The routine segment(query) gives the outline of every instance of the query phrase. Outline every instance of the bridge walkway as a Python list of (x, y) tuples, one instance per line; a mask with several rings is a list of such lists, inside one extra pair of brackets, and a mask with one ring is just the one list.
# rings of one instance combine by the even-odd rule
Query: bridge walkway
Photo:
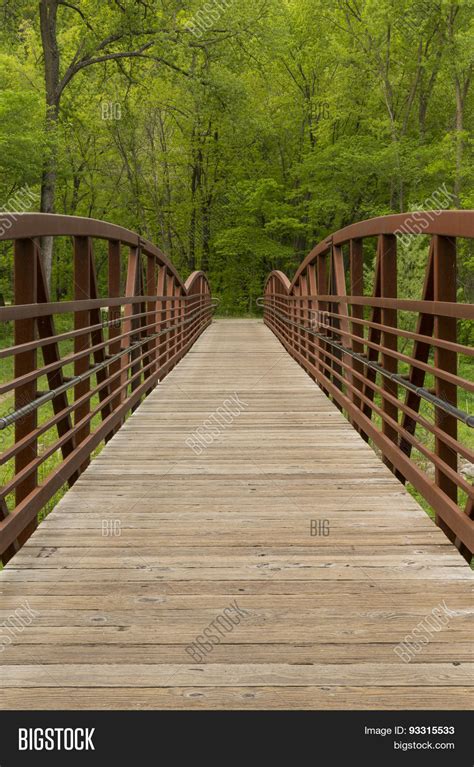
[[(464, 559), (362, 438), (259, 320), (218, 320), (203, 334), (191, 350), (125, 423), (0, 575), (1, 622), (9, 626), (12, 615), (28, 615), (20, 629), (2, 629), (0, 707), (5, 708), (179, 708), (394, 708), (469, 708), (472, 703), (472, 575)], [(412, 645), (412, 653), (398, 646), (420, 625), (432, 627), (428, 644)]]

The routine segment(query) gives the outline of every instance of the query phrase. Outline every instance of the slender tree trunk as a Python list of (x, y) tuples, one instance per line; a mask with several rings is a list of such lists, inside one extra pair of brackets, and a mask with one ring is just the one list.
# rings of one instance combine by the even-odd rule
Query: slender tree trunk
[(208, 273), (210, 260), (210, 241), (211, 231), (210, 227), (211, 205), (211, 200), (209, 196), (206, 196), (202, 209), (202, 247), (201, 270)]
[[(429, 103), (435, 86), (439, 71), (441, 62), (443, 46), (444, 40), (440, 38), (435, 60), (431, 74), (428, 80), (426, 80), (426, 66), (422, 67), (420, 73), (419, 96), (419, 105), (418, 116), (420, 135), (423, 143), (425, 141), (426, 133), (426, 122)], [(426, 61), (428, 60), (426, 55)]]
[[(41, 191), (41, 212), (48, 213), (53, 213), (55, 209), (55, 199), (57, 175), (57, 166), (58, 144), (57, 131), (60, 105), (59, 82), (59, 51), (57, 43), (57, 20), (58, 0), (40, 0), (40, 24), (44, 61), (46, 100), (46, 115), (45, 129), (47, 141), (47, 146), (43, 164)], [(51, 278), (53, 254), (53, 237), (44, 237), (41, 242), (42, 260), (48, 287), (51, 288)]]
[(173, 255), (173, 239), (171, 223), (171, 214), (172, 196), (169, 165), (168, 161), (169, 153), (165, 128), (161, 113), (158, 113), (160, 146), (162, 158), (161, 162), (163, 175), (163, 194), (165, 211), (162, 222), (162, 235), (164, 246), (164, 250), (170, 259)]
[(456, 74), (455, 81), (456, 107), (455, 127), (456, 133), (456, 170), (454, 182), (454, 194), (457, 208), (461, 208), (461, 202), (460, 198), (462, 187), (463, 159), (464, 151), (464, 110), (465, 100), (469, 89), (471, 76), (468, 74), (464, 83), (461, 82), (460, 77)]
[(196, 209), (194, 199), (192, 203), (192, 208), (190, 220), (189, 237), (189, 242), (187, 262), (188, 268), (190, 272), (194, 271), (196, 263), (195, 259), (196, 241)]
[(470, 88), (472, 76), (474, 69), (472, 62), (468, 64), (467, 68), (463, 71), (462, 65), (457, 54), (457, 48), (460, 41), (457, 40), (455, 26), (456, 20), (459, 10), (459, 5), (453, 5), (448, 16), (448, 34), (453, 54), (453, 75), (455, 90), (456, 109), (455, 120), (456, 162), (456, 166), (453, 191), (457, 208), (461, 208), (461, 200), (460, 200), (462, 185), (463, 162), (464, 146), (464, 111), (466, 98)]
[(454, 194), (457, 208), (460, 207), (461, 178), (463, 150), (462, 134), (463, 126), (463, 103), (461, 95), (461, 91), (458, 78), (456, 78), (456, 115), (455, 119), (456, 141), (456, 170), (454, 182)]
[(426, 133), (426, 122), (428, 106), (428, 100), (424, 86), (423, 81), (420, 86), (419, 106), (418, 113), (418, 120), (419, 124), (420, 138), (424, 144)]
[(191, 173), (191, 197), (192, 207), (190, 221), (189, 240), (188, 263), (188, 267), (190, 271), (196, 270), (196, 230), (197, 208), (196, 197), (201, 185), (202, 159), (202, 153), (200, 147), (194, 155), (194, 160)]

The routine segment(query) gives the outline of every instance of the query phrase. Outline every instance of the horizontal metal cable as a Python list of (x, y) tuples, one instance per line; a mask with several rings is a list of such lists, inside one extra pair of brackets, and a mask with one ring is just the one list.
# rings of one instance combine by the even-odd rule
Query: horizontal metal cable
[[(353, 351), (329, 338), (325, 335), (303, 325), (294, 322), (272, 307), (264, 305), (265, 298), (259, 297), (256, 302), (258, 306), (271, 311), (286, 323), (302, 330), (314, 336), (372, 369), (401, 386), (413, 392), (418, 396), (459, 420), (471, 428), (474, 428), (474, 415), (471, 415), (457, 407), (433, 394), (423, 387), (419, 387), (403, 378), (401, 375), (390, 372), (377, 363), (367, 359), (367, 357), (359, 353)], [(361, 336), (360, 343), (365, 342)]]

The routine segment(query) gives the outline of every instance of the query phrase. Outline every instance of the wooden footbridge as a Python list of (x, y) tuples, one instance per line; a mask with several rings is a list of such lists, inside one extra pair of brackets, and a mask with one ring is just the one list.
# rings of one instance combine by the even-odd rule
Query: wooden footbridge
[[(291, 282), (279, 271), (269, 275), (262, 300), (263, 320), (211, 320), (214, 304), (206, 277), (196, 272), (184, 284), (166, 257), (150, 243), (120, 227), (83, 219), (41, 215), (14, 216), (2, 239), (12, 241), (15, 272), (14, 303), (0, 309), (0, 324), (15, 331), (12, 344), (0, 350), (0, 363), (9, 374), (2, 376), (0, 415), (0, 551), (5, 565), (0, 575), (0, 707), (5, 709), (150, 708), (466, 709), (472, 706), (472, 575), (468, 562), (474, 549), (473, 488), (464, 467), (474, 460), (468, 437), (474, 421), (467, 406), (474, 384), (458, 372), (458, 362), (472, 359), (473, 352), (457, 335), (458, 324), (474, 319), (472, 306), (456, 303), (456, 251), (474, 237), (474, 212), (440, 212), (430, 218), (424, 231), (431, 237), (423, 293), (419, 300), (397, 300), (397, 233), (406, 231), (408, 215), (376, 219), (343, 229), (314, 248)], [(51, 303), (39, 258), (41, 236), (72, 239), (74, 296), (67, 301)], [(409, 482), (434, 510), (434, 522), (407, 490)], [(363, 277), (371, 246), (375, 250), (373, 287)], [(49, 504), (55, 508), (38, 524)]]

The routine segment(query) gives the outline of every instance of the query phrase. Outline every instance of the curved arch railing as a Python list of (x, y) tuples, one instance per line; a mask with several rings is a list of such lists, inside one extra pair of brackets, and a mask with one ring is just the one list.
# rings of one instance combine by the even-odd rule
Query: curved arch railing
[[(474, 354), (474, 348), (458, 341), (458, 324), (474, 320), (474, 306), (457, 302), (456, 269), (458, 238), (474, 239), (474, 211), (427, 211), (376, 218), (346, 227), (320, 242), (303, 261), (291, 281), (280, 271), (272, 271), (266, 282), (263, 301), (265, 322), (290, 353), (346, 415), (363, 437), (381, 451), (383, 460), (402, 482), (410, 482), (434, 510), (437, 522), (469, 561), (474, 553), (474, 491), (469, 473), (474, 469), (474, 453), (469, 446), (471, 430), (474, 426), (474, 415), (468, 403), (473, 401), (474, 383), (458, 373), (460, 359), (465, 371)], [(397, 243), (414, 235), (429, 235), (430, 243), (421, 300), (397, 299)], [(376, 254), (370, 295), (367, 284), (367, 241), (376, 239)], [(461, 461), (468, 471), (462, 473)], [(413, 451), (420, 457), (413, 461)]]
[[(14, 298), (11, 306), (0, 307), (0, 331), (13, 328), (13, 345), (0, 349), (0, 366), (7, 375), (0, 375), (0, 555), (5, 564), (35, 529), (39, 512), (61, 487), (73, 484), (88, 464), (92, 452), (118, 430), (128, 414), (180, 360), (211, 321), (214, 303), (205, 273), (193, 272), (184, 284), (173, 265), (155, 245), (123, 227), (91, 219), (49, 214), (0, 214), (0, 241), (13, 240)], [(49, 236), (69, 238), (73, 254), (73, 300), (51, 302), (40, 255), (40, 238)], [(106, 294), (101, 298), (94, 244), (97, 240), (105, 241)], [(55, 324), (59, 318), (66, 329), (56, 333)], [(39, 353), (43, 364), (38, 364)]]

